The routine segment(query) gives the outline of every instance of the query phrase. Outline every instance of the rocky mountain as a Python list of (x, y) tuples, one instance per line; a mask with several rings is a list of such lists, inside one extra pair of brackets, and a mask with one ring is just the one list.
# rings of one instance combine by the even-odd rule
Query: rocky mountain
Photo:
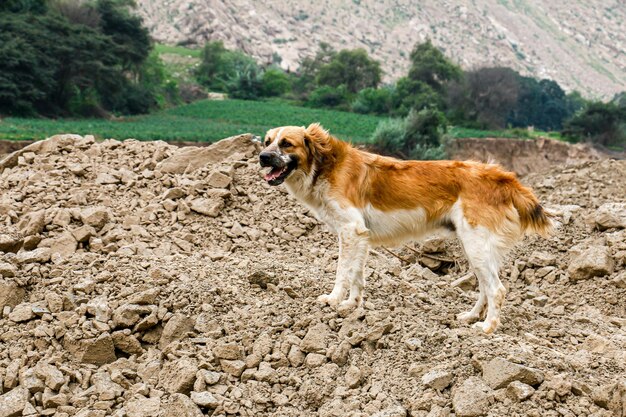
[(138, 0), (138, 13), (143, 17), (156, 41), (171, 44), (203, 45), (207, 40), (223, 40), (228, 47), (241, 49), (254, 56), (261, 62), (280, 62), (284, 68), (296, 69), (301, 58), (315, 54), (320, 42), (326, 42), (338, 49), (362, 47), (382, 62), (388, 81), (401, 76), (407, 70), (409, 52), (415, 43), (429, 38), (450, 57), (465, 68), (500, 65), (511, 67), (527, 75), (557, 80), (567, 91), (578, 90), (589, 96), (608, 98), (626, 89), (626, 5), (623, 0), (456, 0), (432, 1), (404, 0), (275, 0), (264, 2), (249, 0)]

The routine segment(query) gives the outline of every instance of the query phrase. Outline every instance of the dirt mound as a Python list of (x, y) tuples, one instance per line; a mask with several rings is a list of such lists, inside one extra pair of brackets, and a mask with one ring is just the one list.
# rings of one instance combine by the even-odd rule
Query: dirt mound
[(265, 415), (288, 416), (525, 416), (622, 416), (626, 400), (626, 162), (609, 160), (555, 169), (545, 175), (526, 178), (563, 224), (556, 236), (548, 240), (530, 237), (512, 255), (501, 273), (509, 290), (501, 328), (491, 337), (455, 321), (455, 314), (470, 309), (476, 297), (475, 283), (455, 245), (432, 240), (416, 248), (395, 249), (396, 257), (381, 249), (372, 252), (366, 272), (368, 282), (364, 309), (344, 313), (316, 304), (316, 297), (332, 288), (337, 254), (335, 238), (280, 188), (270, 188), (261, 179), (255, 145), (247, 134), (203, 148), (177, 148), (162, 142), (114, 141), (95, 143), (92, 137), (59, 136), (0, 163), (0, 362), (0, 417), (18, 415), (135, 416)]

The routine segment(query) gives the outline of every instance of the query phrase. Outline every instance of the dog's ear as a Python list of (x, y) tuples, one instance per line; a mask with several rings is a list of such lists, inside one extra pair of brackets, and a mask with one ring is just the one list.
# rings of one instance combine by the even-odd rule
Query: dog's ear
[(331, 138), (329, 133), (318, 123), (311, 123), (305, 130), (304, 137), (305, 143), (309, 152), (315, 161), (321, 162), (326, 154), (330, 153), (331, 147)]

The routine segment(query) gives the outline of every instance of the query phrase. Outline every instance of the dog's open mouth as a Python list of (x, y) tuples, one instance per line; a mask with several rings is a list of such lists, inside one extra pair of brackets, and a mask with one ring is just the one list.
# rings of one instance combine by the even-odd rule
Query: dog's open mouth
[(287, 165), (280, 167), (271, 167), (270, 171), (264, 175), (264, 179), (271, 185), (278, 185), (282, 183), (286, 178), (295, 168), (298, 162), (292, 159)]

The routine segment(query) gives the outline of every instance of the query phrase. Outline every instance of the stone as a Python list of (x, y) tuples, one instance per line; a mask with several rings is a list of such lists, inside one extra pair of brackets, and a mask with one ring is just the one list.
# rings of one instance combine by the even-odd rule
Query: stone
[(159, 348), (163, 349), (173, 341), (182, 339), (187, 337), (187, 333), (192, 331), (194, 323), (192, 319), (181, 313), (176, 313), (168, 320), (163, 329), (159, 342)]
[(104, 172), (100, 172), (97, 176), (94, 183), (102, 185), (111, 184), (116, 184), (120, 183), (120, 180), (112, 174)]
[(594, 221), (598, 230), (604, 230), (612, 228), (626, 228), (626, 203), (612, 202), (610, 203), (606, 203), (600, 206), (596, 211), (594, 217)]
[(346, 384), (349, 388), (353, 389), (359, 386), (363, 379), (363, 374), (359, 368), (353, 365), (351, 365), (346, 372), (344, 377)]
[(326, 356), (322, 354), (314, 353), (308, 353), (305, 359), (305, 365), (309, 368), (316, 368), (322, 366), (327, 360)]
[(167, 190), (164, 194), (162, 198), (165, 200), (174, 200), (182, 198), (186, 196), (187, 195), (185, 191), (181, 188), (179, 187), (175, 187)]
[(108, 208), (104, 207), (97, 206), (95, 207), (90, 207), (82, 210), (80, 214), (81, 220), (83, 224), (91, 226), (98, 230), (102, 229), (109, 221), (111, 217), (110, 213)]
[(45, 210), (40, 210), (28, 213), (21, 218), (17, 226), (23, 236), (29, 236), (38, 234), (42, 233), (44, 229), (46, 224), (45, 219)]
[(408, 415), (406, 410), (403, 406), (399, 405), (393, 405), (371, 415), (371, 417), (405, 417)]
[(468, 291), (475, 290), (477, 286), (477, 281), (475, 276), (473, 273), (469, 273), (457, 279), (450, 284), (453, 287), (457, 287), (464, 291)]
[[(17, 274), (17, 268), (13, 265), (9, 263), (5, 262), (0, 262), (0, 277), (4, 277), (8, 278), (13, 277)], [(1, 290), (0, 293), (1, 295)]]
[(155, 304), (157, 297), (160, 293), (160, 288), (153, 288), (137, 293), (129, 297), (128, 302), (131, 304), (148, 305)]
[(89, 363), (100, 366), (109, 363), (113, 362), (118, 358), (116, 358), (114, 345), (111, 337), (109, 333), (106, 332), (101, 334), (97, 338), (85, 339), (80, 341), (80, 346), (75, 351), (79, 361), (86, 363)]
[(534, 386), (540, 385), (544, 378), (542, 373), (537, 370), (510, 362), (502, 358), (497, 357), (486, 363), (483, 364), (483, 380), (493, 389), (497, 389), (504, 388), (513, 381), (519, 381)]
[(219, 198), (212, 198), (208, 199), (202, 198), (197, 199), (193, 200), (190, 207), (192, 211), (211, 217), (217, 217), (223, 208), (224, 207), (224, 203), (223, 199)]
[(477, 417), (486, 415), (489, 409), (493, 396), (493, 390), (479, 377), (472, 376), (467, 379), (457, 388), (453, 391), (452, 404), (456, 417)]
[(424, 385), (434, 389), (438, 391), (441, 391), (446, 388), (450, 385), (453, 379), (453, 374), (446, 370), (432, 370), (422, 376), (421, 380)]
[(567, 375), (559, 374), (560, 375), (555, 375), (546, 380), (542, 387), (548, 390), (554, 390), (556, 394), (562, 397), (569, 395), (572, 391), (572, 383), (570, 379)]
[(161, 417), (203, 417), (203, 414), (198, 407), (187, 395), (178, 393), (171, 395), (169, 403), (163, 406), (165, 412)]
[(160, 398), (156, 397), (157, 398), (135, 398), (131, 399), (126, 403), (125, 408), (127, 417), (149, 417), (158, 416), (161, 410), (161, 402)]
[(204, 391), (202, 392), (192, 392), (190, 397), (193, 402), (199, 406), (205, 408), (215, 408), (219, 405), (219, 401), (216, 399), (214, 395), (209, 392)]
[(10, 281), (0, 280), (0, 314), (6, 306), (13, 308), (17, 306), (24, 298), (26, 294), (26, 291), (15, 283)]
[(100, 371), (93, 374), (90, 382), (99, 396), (99, 399), (104, 401), (113, 400), (117, 398), (122, 396), (124, 392), (124, 388), (116, 382), (112, 381), (111, 377), (108, 372), (104, 371)]
[(248, 153), (251, 155), (256, 151), (258, 144), (253, 143), (253, 135), (249, 134), (243, 134), (224, 139), (209, 146), (201, 148), (197, 147), (187, 147), (178, 149), (175, 154), (158, 163), (155, 170), (164, 173), (176, 174), (189, 173), (207, 165), (222, 162), (236, 153)]
[(241, 360), (221, 360), (220, 363), (223, 371), (238, 378), (242, 374), (246, 366), (245, 362)]
[(80, 227), (75, 229), (71, 233), (75, 240), (80, 243), (88, 242), (90, 238), (96, 236), (96, 230), (92, 226), (84, 225)]
[(575, 281), (579, 280), (588, 279), (597, 276), (602, 276), (611, 274), (614, 269), (614, 262), (610, 254), (609, 248), (605, 246), (591, 246), (573, 259), (570, 263), (568, 270), (570, 278)]
[(254, 342), (252, 352), (259, 355), (260, 357), (264, 357), (271, 353), (273, 345), (272, 339), (269, 333), (265, 332), (260, 335)]
[(192, 390), (198, 368), (198, 364), (196, 360), (192, 358), (183, 358), (172, 361), (165, 364), (159, 373), (159, 385), (171, 394), (176, 393), (180, 393), (189, 394)]
[(330, 332), (328, 326), (322, 323), (318, 323), (312, 327), (310, 327), (301, 343), (300, 348), (303, 352), (320, 353), (325, 353), (327, 348), (326, 339)]
[(513, 400), (517, 402), (521, 402), (527, 399), (532, 396), (535, 391), (533, 387), (529, 385), (519, 381), (512, 381), (508, 386), (506, 391), (506, 395)]
[(142, 315), (150, 313), (151, 311), (149, 307), (139, 305), (135, 304), (123, 304), (114, 310), (112, 318), (114, 327), (117, 328), (126, 328), (134, 326), (140, 319)]
[(36, 371), (37, 375), (43, 379), (47, 387), (54, 391), (58, 391), (62, 387), (65, 382), (65, 378), (63, 374), (59, 369), (52, 365), (47, 364), (37, 365)]
[(11, 320), (15, 322), (22, 322), (30, 320), (35, 317), (35, 314), (33, 313), (31, 304), (27, 303), (23, 303), (16, 306), (11, 312), (8, 317)]
[(538, 251), (534, 251), (530, 256), (528, 261), (531, 265), (539, 267), (553, 266), (556, 265), (556, 256), (552, 254), (545, 252)]
[(57, 253), (64, 258), (68, 257), (75, 253), (77, 246), (78, 242), (74, 237), (72, 233), (66, 232), (55, 238), (50, 247), (51, 254)]
[(41, 247), (43, 248), (38, 248), (31, 251), (21, 251), (17, 254), (16, 258), (17, 262), (21, 264), (38, 263), (45, 263), (50, 261), (51, 256), (51, 252), (49, 248)]
[(219, 188), (224, 189), (229, 186), (231, 182), (231, 178), (227, 175), (220, 172), (214, 171), (208, 177), (206, 181), (209, 186), (213, 188)]
[(21, 416), (28, 403), (30, 395), (28, 389), (21, 387), (13, 389), (7, 393), (0, 395), (0, 417), (14, 417)]
[[(622, 270), (613, 280), (613, 282), (617, 288), (626, 289), (626, 270)], [(1, 296), (0, 294), (0, 298), (1, 300)], [(0, 304), (1, 306), (1, 302), (0, 300)]]
[(22, 246), (23, 242), (22, 238), (14, 234), (0, 234), (0, 252), (9, 253), (7, 252), (16, 253)]
[(279, 285), (279, 280), (272, 274), (259, 270), (261, 271), (256, 271), (248, 276), (248, 281), (252, 284), (258, 285), (263, 289), (267, 289), (269, 283), (276, 285)]
[(287, 357), (291, 366), (295, 367), (299, 367), (300, 366), (304, 363), (306, 355), (302, 352), (298, 346), (294, 345), (292, 345), (288, 353)]
[(216, 358), (221, 359), (236, 360), (240, 360), (244, 358), (244, 351), (243, 347), (235, 343), (229, 343), (225, 344), (219, 344), (212, 349), (213, 353)]
[(27, 389), (32, 394), (39, 392), (43, 392), (45, 388), (44, 382), (35, 374), (35, 370), (32, 368), (23, 370), (19, 373), (19, 385)]
[(129, 333), (127, 335), (126, 331), (115, 331), (111, 335), (115, 349), (119, 350), (130, 355), (134, 354), (141, 355), (144, 351), (144, 350), (139, 341), (134, 335)]

